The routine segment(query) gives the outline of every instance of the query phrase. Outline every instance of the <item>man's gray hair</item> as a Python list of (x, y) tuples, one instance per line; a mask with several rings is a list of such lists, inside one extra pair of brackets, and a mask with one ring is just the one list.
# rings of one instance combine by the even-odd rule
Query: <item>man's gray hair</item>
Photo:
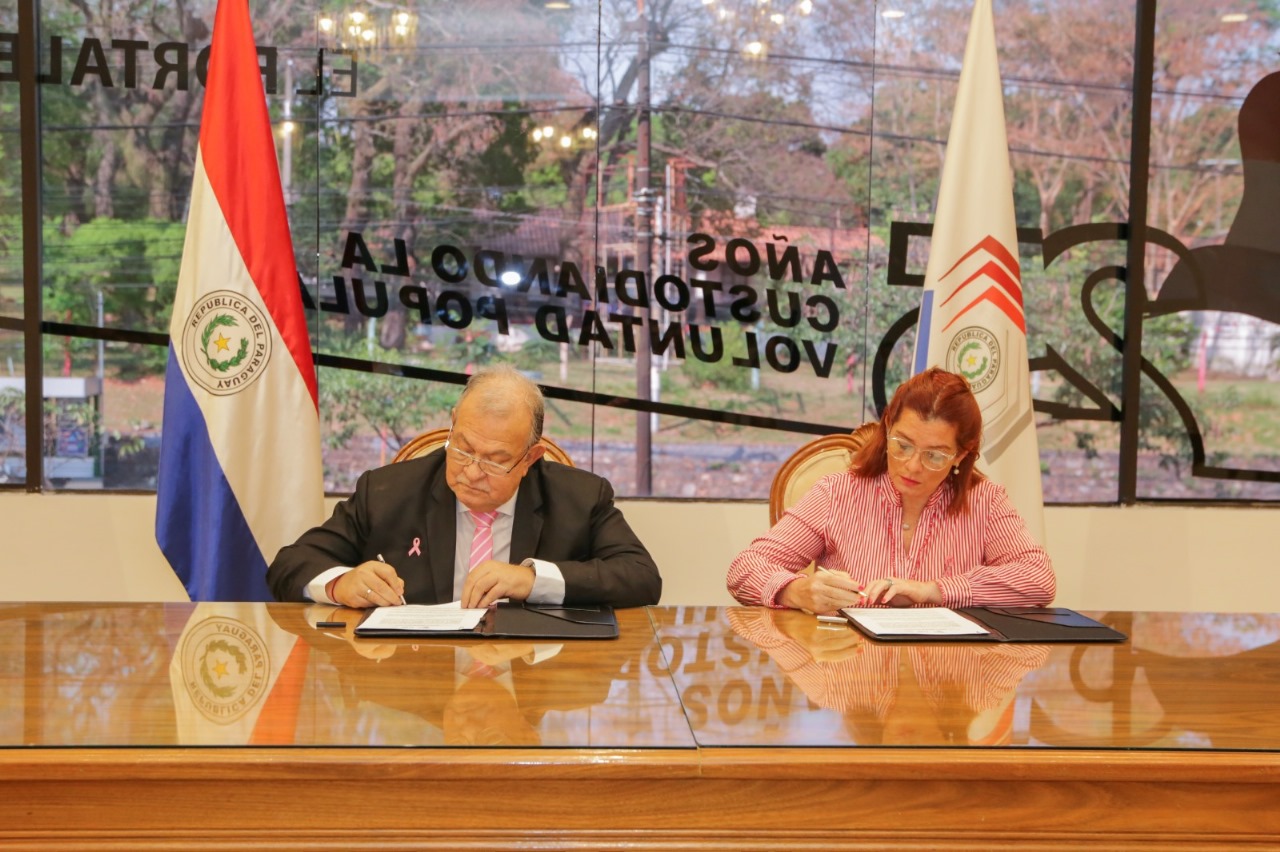
[(542, 392), (536, 383), (514, 368), (505, 364), (485, 366), (471, 376), (458, 400), (457, 407), (470, 396), (474, 396), (474, 402), (484, 414), (496, 417), (505, 417), (520, 409), (528, 412), (531, 419), (531, 432), (527, 447), (532, 446), (541, 439), (544, 424), (545, 408)]

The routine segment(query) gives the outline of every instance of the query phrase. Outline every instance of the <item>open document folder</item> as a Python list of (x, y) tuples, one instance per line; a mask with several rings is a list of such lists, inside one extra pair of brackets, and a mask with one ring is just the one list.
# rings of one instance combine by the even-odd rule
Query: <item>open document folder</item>
[(618, 636), (617, 619), (610, 606), (541, 606), (514, 602), (500, 603), (487, 609), (465, 609), (457, 602), (438, 605), (408, 605), (396, 607), (382, 607), (369, 610), (355, 630), (357, 636), (396, 637), (467, 636), (481, 638), (541, 638), (545, 639), (614, 638)]
[(954, 610), (940, 607), (882, 608), (849, 607), (840, 611), (858, 630), (873, 638), (885, 641), (948, 641), (1050, 643), (1093, 643), (1124, 642), (1128, 636), (1071, 609), (1036, 607), (973, 607)]

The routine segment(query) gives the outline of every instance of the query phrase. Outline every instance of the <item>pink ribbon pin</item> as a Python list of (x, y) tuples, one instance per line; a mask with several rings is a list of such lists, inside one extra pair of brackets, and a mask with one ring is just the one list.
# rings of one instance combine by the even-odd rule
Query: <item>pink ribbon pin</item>
[(421, 556), (420, 543), (421, 539), (418, 537), (413, 538), (412, 546), (408, 552), (407, 556)]

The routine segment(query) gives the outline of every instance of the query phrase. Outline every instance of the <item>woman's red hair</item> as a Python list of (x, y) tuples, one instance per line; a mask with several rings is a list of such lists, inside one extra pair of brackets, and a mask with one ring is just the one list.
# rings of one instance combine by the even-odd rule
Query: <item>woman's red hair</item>
[(943, 486), (953, 488), (953, 495), (947, 513), (962, 513), (967, 507), (967, 496), (971, 486), (985, 477), (973, 468), (979, 456), (982, 433), (981, 411), (968, 383), (963, 377), (934, 367), (913, 376), (898, 388), (879, 422), (874, 424), (867, 441), (855, 455), (851, 468), (854, 475), (872, 478), (887, 472), (887, 435), (906, 410), (913, 411), (923, 420), (941, 421), (955, 428), (958, 451), (968, 453), (959, 464), (959, 473), (948, 475)]

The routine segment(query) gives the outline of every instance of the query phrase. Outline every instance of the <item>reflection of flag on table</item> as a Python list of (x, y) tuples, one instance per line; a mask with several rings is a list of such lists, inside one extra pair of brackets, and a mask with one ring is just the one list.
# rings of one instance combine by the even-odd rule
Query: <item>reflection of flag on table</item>
[(275, 624), (265, 609), (213, 603), (197, 604), (185, 626), (169, 667), (180, 745), (284, 745), (296, 742), (298, 716), (308, 669), (310, 646)]
[(245, 0), (220, 0), (217, 9), (183, 258), (171, 321), (156, 525), (158, 544), (194, 600), (269, 600), (265, 569), (279, 548), (322, 520), (323, 504), (316, 383), (262, 81)]
[(1011, 173), (990, 0), (977, 0), (973, 11), (945, 157), (921, 308), (913, 371), (935, 365), (967, 377), (983, 413), (982, 469), (1005, 487), (1032, 534), (1043, 543), (1043, 507), (1038, 446), (1033, 415)]

